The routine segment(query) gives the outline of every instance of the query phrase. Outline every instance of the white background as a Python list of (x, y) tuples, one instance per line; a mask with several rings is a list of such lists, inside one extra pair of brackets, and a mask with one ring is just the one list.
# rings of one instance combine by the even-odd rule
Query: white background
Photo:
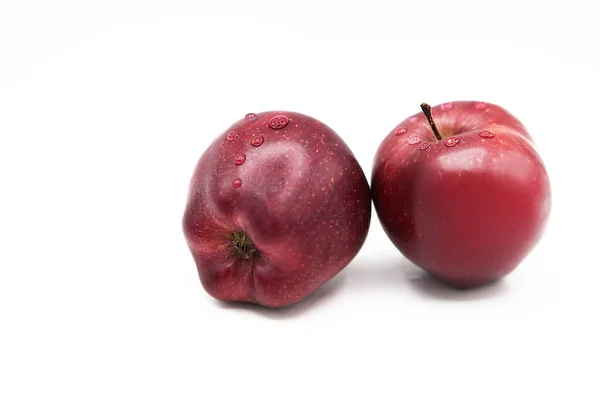
[[(600, 352), (598, 320), (600, 265), (598, 258), (598, 129), (600, 57), (596, 37), (600, 36), (592, 1), (531, 2), (433, 1), (426, 2), (226, 1), (1, 1), (0, 12), (0, 399), (499, 399), (528, 398), (597, 399)], [(246, 113), (278, 109), (302, 112), (324, 121), (344, 138), (369, 176), (373, 155), (381, 140), (401, 120), (418, 111), (420, 102), (435, 104), (455, 100), (481, 100), (500, 104), (521, 119), (534, 137), (550, 174), (553, 191), (553, 213), (543, 240), (515, 272), (497, 284), (461, 293), (437, 283), (406, 261), (385, 236), (375, 215), (367, 242), (358, 256), (342, 273), (298, 305), (282, 310), (223, 304), (204, 294), (181, 231), (181, 218), (192, 168), (211, 140)]]

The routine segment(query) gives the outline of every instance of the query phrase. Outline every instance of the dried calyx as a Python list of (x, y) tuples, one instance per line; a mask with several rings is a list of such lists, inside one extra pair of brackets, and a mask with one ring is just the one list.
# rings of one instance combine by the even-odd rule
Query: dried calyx
[(256, 249), (249, 238), (245, 232), (241, 231), (236, 231), (231, 234), (230, 240), (232, 249), (235, 254), (239, 255), (245, 259), (249, 259), (254, 256), (258, 254)]

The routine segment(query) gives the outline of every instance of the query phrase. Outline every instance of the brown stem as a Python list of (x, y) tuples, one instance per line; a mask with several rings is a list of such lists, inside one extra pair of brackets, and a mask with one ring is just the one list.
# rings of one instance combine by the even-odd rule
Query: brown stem
[(436, 125), (433, 119), (431, 111), (431, 106), (430, 106), (426, 103), (422, 103), (420, 106), (428, 121), (437, 139), (438, 140), (442, 140), (442, 138)]

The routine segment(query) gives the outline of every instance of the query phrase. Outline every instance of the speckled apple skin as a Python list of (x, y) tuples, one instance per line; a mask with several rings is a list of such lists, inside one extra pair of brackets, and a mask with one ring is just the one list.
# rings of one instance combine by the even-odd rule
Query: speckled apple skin
[[(220, 300), (257, 303), (269, 307), (283, 307), (301, 300), (339, 272), (355, 257), (365, 240), (369, 227), (371, 210), (369, 185), (364, 173), (350, 150), (338, 135), (324, 124), (306, 115), (283, 110), (249, 115), (234, 124), (217, 138), (200, 158), (191, 181), (188, 200), (183, 219), (183, 230), (198, 270), (201, 283), (209, 294)], [(258, 251), (246, 259), (232, 249), (230, 235), (236, 231), (245, 231)]]
[(551, 208), (551, 190), (546, 170), (530, 136), (522, 124), (503, 108), (489, 103), (461, 101), (443, 104), (432, 108), (433, 117), (444, 140), (437, 140), (423, 113), (418, 113), (397, 125), (382, 142), (375, 157), (372, 178), (372, 189), (374, 204), (379, 218), (388, 236), (394, 244), (410, 261), (452, 286), (463, 288), (478, 286), (502, 277), (514, 270), (539, 240), (544, 230)]

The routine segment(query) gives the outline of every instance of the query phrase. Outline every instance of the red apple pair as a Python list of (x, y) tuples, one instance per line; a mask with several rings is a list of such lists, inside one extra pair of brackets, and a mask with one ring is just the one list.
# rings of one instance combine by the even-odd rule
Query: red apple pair
[[(368, 232), (371, 196), (365, 175), (350, 150), (330, 128), (315, 119), (293, 112), (268, 112), (248, 115), (218, 137), (200, 159), (193, 176), (183, 223), (185, 236), (196, 263), (202, 284), (208, 293), (221, 300), (252, 302), (271, 307), (282, 307), (301, 300), (344, 268), (360, 250)], [(465, 287), (479, 285), (503, 276), (516, 267), (540, 237), (550, 209), (550, 190), (544, 166), (523, 126), (503, 108), (481, 102), (455, 102), (430, 109), (424, 104), (425, 113), (411, 117), (396, 127), (383, 142), (376, 156), (372, 184), (373, 199), (381, 222), (390, 239), (408, 259), (451, 285)]]

